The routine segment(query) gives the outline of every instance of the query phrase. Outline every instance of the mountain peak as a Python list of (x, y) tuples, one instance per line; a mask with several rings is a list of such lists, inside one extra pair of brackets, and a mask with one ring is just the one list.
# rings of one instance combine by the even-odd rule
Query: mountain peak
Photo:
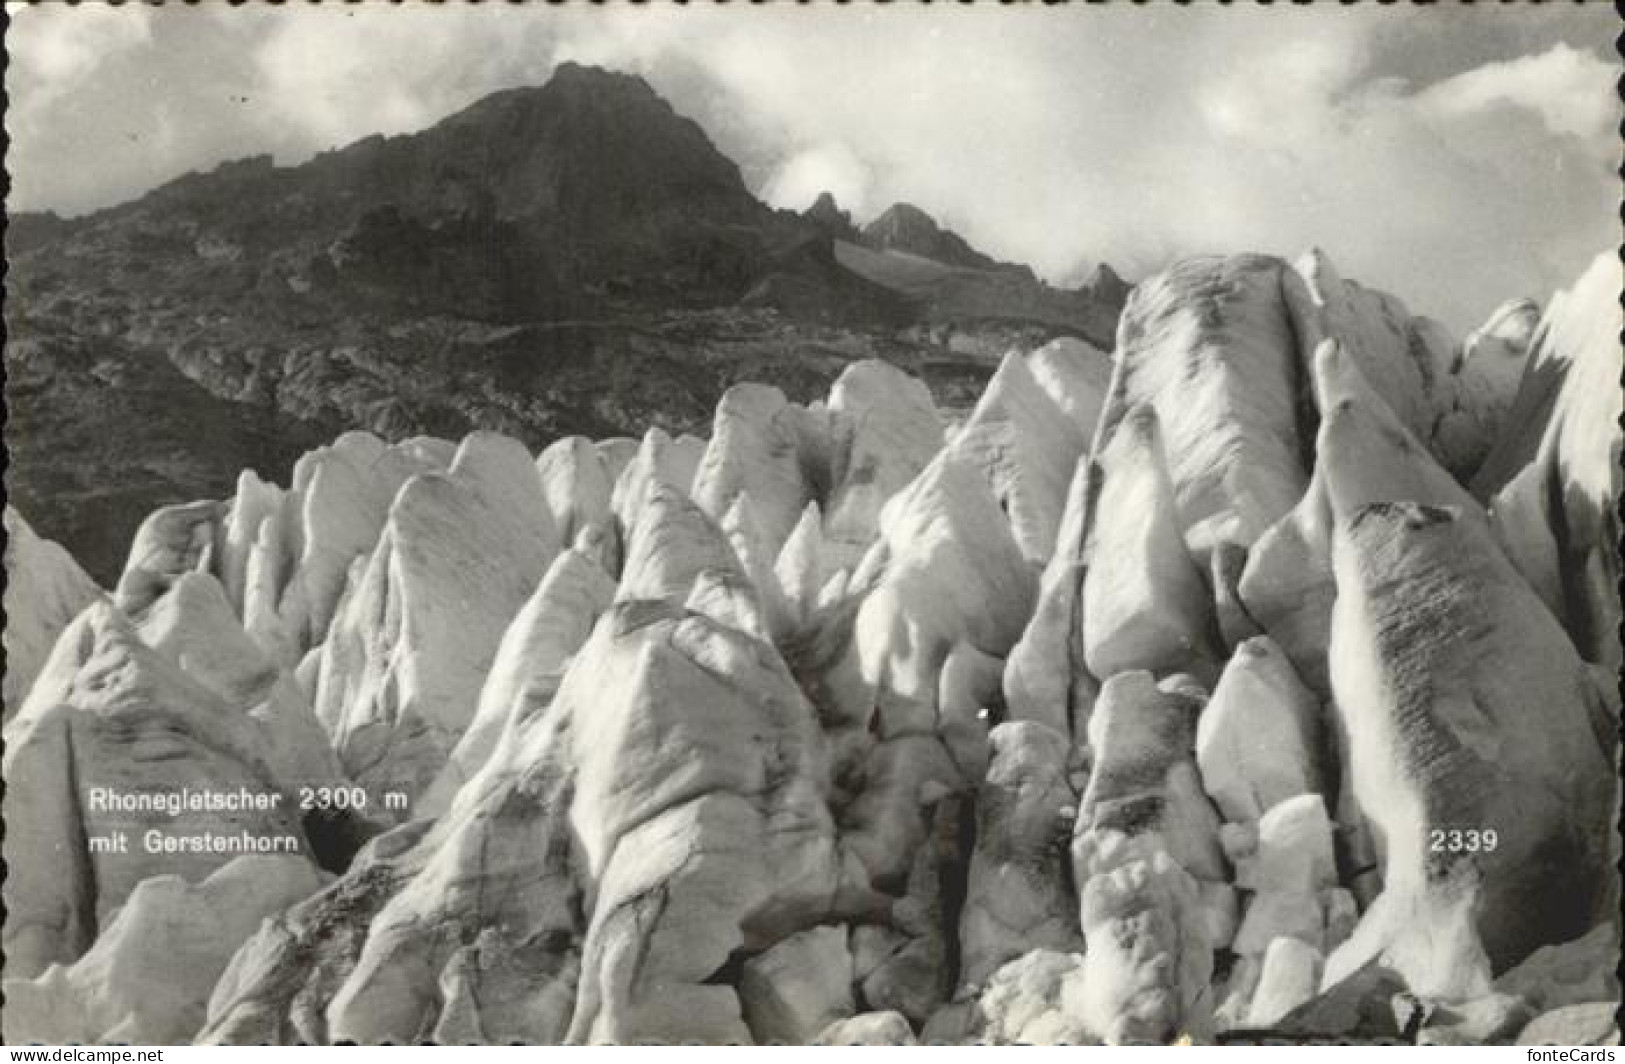
[(999, 263), (971, 247), (962, 237), (940, 226), (926, 211), (906, 202), (897, 202), (862, 229), (863, 241), (871, 247), (881, 250), (893, 250), (921, 256), (951, 265), (980, 269), (998, 268)]
[(1080, 288), (1091, 300), (1120, 311), (1125, 304), (1131, 287), (1108, 263), (1097, 263), (1084, 280)]
[(812, 205), (803, 212), (801, 217), (825, 233), (837, 239), (856, 243), (861, 239), (853, 223), (849, 212), (840, 208), (832, 193), (826, 190), (820, 193)]
[(933, 217), (922, 209), (904, 200), (895, 203), (879, 216), (871, 225), (887, 224), (901, 226), (911, 226), (927, 228), (933, 231), (941, 231), (940, 227)]
[(550, 78), (550, 83), (577, 84), (598, 90), (608, 85), (619, 85), (638, 88), (651, 95), (656, 95), (643, 78), (625, 72), (612, 70), (596, 65), (579, 63), (573, 60), (564, 60), (557, 64)]
[[(499, 183), (507, 176), (519, 177), (521, 195), (543, 195), (552, 207), (550, 184), (573, 174), (583, 187), (577, 191), (610, 207), (618, 195), (635, 197), (659, 188), (689, 194), (747, 194), (736, 165), (722, 155), (699, 125), (678, 113), (641, 77), (566, 61), (558, 66), (545, 84), (495, 92), (417, 136), (434, 154), (447, 153), (445, 164), (458, 166), (461, 152), (470, 152)], [(515, 176), (501, 173), (507, 167), (519, 170)]]
[(486, 95), (442, 121), (440, 125), (456, 125), (469, 122), (482, 123), (499, 116), (509, 117), (533, 111), (545, 113), (565, 108), (589, 108), (599, 112), (619, 110), (625, 108), (643, 109), (648, 116), (677, 116), (669, 104), (642, 77), (566, 60), (557, 66), (545, 82), (499, 90)]

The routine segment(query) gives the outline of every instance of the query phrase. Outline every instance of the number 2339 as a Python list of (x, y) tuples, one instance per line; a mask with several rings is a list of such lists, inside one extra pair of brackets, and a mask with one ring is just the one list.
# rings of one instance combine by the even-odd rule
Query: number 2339
[(1429, 848), (1431, 852), (1456, 853), (1490, 852), (1495, 850), (1499, 843), (1498, 833), (1493, 829), (1432, 829), (1429, 833)]

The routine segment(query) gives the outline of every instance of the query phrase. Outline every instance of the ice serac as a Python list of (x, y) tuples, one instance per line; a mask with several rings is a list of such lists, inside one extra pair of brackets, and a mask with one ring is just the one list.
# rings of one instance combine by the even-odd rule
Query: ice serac
[(1320, 761), (1322, 742), (1319, 702), (1298, 678), (1282, 651), (1266, 637), (1257, 637), (1241, 644), (1230, 660), (1199, 719), (1196, 734), (1196, 757), (1205, 789), (1227, 820), (1238, 823), (1253, 821), (1278, 802), (1300, 794), (1321, 792), (1324, 773)]
[(1348, 348), (1334, 339), (1321, 343), (1314, 352), (1314, 386), (1323, 417), (1316, 442), (1317, 471), (1322, 477), (1333, 516), (1345, 515), (1367, 501), (1410, 501), (1454, 507), (1482, 524), (1485, 512), (1459, 482), (1440, 465), (1419, 436), (1406, 427)]
[(943, 445), (944, 426), (925, 384), (886, 362), (865, 359), (846, 368), (831, 389), (828, 405), (831, 412), (845, 420), (849, 436), (826, 510), (826, 535), (853, 550), (862, 551), (879, 535), (881, 510), (885, 502), (911, 482), (930, 462)]
[(658, 428), (651, 428), (643, 437), (633, 456), (618, 474), (613, 488), (611, 505), (624, 533), (636, 526), (645, 499), (654, 488), (661, 485), (674, 489), (686, 496), (691, 492), (700, 461), (706, 449), (705, 443), (697, 438), (685, 435), (674, 438)]
[(143, 612), (185, 574), (206, 568), (213, 555), (218, 525), (227, 510), (225, 505), (212, 499), (164, 507), (152, 513), (139, 527), (113, 596), (114, 604), (128, 615)]
[(1300, 357), (1291, 299), (1303, 297), (1301, 280), (1278, 258), (1249, 256), (1190, 258), (1135, 286), (1118, 326), (1116, 393), (1112, 401), (1125, 409), (1137, 403), (1150, 403), (1163, 426), (1177, 508), (1177, 528), (1201, 563), (1219, 541), (1248, 546), (1297, 503), (1305, 484), (1299, 423)]
[(7, 720), (20, 708), (60, 633), (90, 604), (103, 598), (103, 593), (61, 545), (38, 537), (18, 512), (8, 505), (4, 510), (5, 544), (4, 715)]
[(610, 517), (614, 483), (610, 470), (597, 446), (582, 436), (569, 436), (556, 441), (537, 455), (536, 466), (546, 504), (562, 543), (573, 543), (583, 530)]
[(628, 437), (612, 437), (597, 441), (594, 446), (604, 464), (604, 468), (612, 483), (616, 483), (624, 470), (634, 459), (641, 444), (639, 440)]
[(1616, 504), (1625, 485), (1621, 472), (1621, 312), (1617, 299), (1622, 284), (1619, 260), (1611, 251), (1599, 257), (1573, 287), (1554, 298), (1533, 339), (1530, 360), (1499, 443), (1486, 459), (1474, 484), (1475, 493), (1490, 500), (1499, 538), (1520, 570), (1560, 618), (1583, 656), (1612, 674), (1621, 667), (1618, 542), (1621, 534)]
[(375, 791), (401, 791), (415, 801), (432, 780), (474, 716), (481, 687), (505, 631), (560, 548), (532, 460), (522, 444), (494, 434), (479, 433), (465, 440), (446, 474), (420, 474), (404, 484), (391, 507), (388, 521), (369, 559), (357, 568), (320, 657), (315, 709), (355, 781)]
[(1015, 351), (1007, 354), (966, 422), (949, 447), (967, 463), (981, 470), (1012, 527), (1014, 537), (1024, 556), (1035, 565), (1043, 565), (1053, 554), (1067, 487), (1073, 467), (1089, 441), (1086, 434), (1039, 384), (1023, 357)]
[(966, 872), (966, 858), (961, 843), (969, 829), (967, 802), (962, 795), (951, 794), (934, 801), (928, 811), (928, 827), (923, 843), (914, 848), (904, 891), (890, 906), (890, 923), (895, 934), (888, 938), (886, 955), (863, 977), (861, 997), (870, 1009), (896, 1010), (918, 1025), (926, 1025), (953, 992), (953, 930), (956, 924), (956, 905)]
[(1077, 463), (1070, 481), (1054, 554), (1042, 571), (1034, 612), (1018, 642), (1009, 653), (1002, 683), (1008, 719), (1038, 721), (1066, 734), (1084, 729), (1099, 685), (1087, 668), (1082, 612), (1092, 524), (1103, 478), (1100, 467), (1086, 456)]
[(794, 528), (808, 502), (818, 499), (828, 481), (827, 445), (820, 448), (808, 410), (788, 402), (780, 389), (764, 385), (742, 384), (729, 389), (718, 404), (712, 436), (694, 478), (693, 499), (715, 519), (720, 519), (741, 492), (751, 496), (767, 556), (775, 557)]
[(958, 1030), (943, 1032), (937, 1020), (925, 1034), (951, 1034), (954, 1041), (998, 1045), (1099, 1045), (1103, 1038), (1087, 1024), (1084, 1016), (1087, 1004), (1085, 959), (1081, 954), (1034, 950), (1008, 962), (995, 972), (978, 998), (971, 1003)]
[(300, 527), (297, 575), (299, 588), (293, 603), (280, 605), (284, 612), (301, 599), (309, 617), (300, 644), (302, 650), (320, 643), (326, 636), (353, 563), (373, 548), (400, 487), (414, 474), (444, 471), (456, 459), (457, 447), (449, 441), (421, 436), (387, 446), (368, 433), (352, 432), (340, 437), (330, 448), (313, 452), (296, 465), (292, 483), (292, 498), (297, 500)]
[[(370, 921), (409, 875), (405, 865), (415, 845), (431, 827), (430, 821), (413, 821), (377, 838), (361, 849), (343, 877), (264, 922), (231, 957), (209, 997), (205, 1022), (193, 1040), (201, 1045), (271, 1044), (322, 1044), (329, 1041), (325, 1007), (353, 969)], [(545, 1032), (546, 1001), (539, 996), (526, 1003), (525, 1011), (539, 1020), (531, 1028)], [(488, 981), (494, 984), (504, 973), (496, 962), (505, 959), (492, 950), (486, 954), (499, 973)], [(414, 1029), (434, 1030), (436, 1017), (420, 1017)], [(551, 972), (539, 972), (532, 988), (545, 989)]]
[(1000, 724), (990, 735), (993, 757), (977, 796), (977, 843), (971, 859), (959, 935), (961, 954), (960, 984), (979, 988), (1005, 963), (1036, 948), (1081, 953), (1082, 945), (1064, 850), (1076, 813), (1077, 797), (1068, 780), (1068, 737), (1034, 721)]
[[(214, 569), (249, 635), (269, 654), (283, 664), (295, 665), (306, 647), (322, 639), (341, 585), (327, 604), (321, 632), (316, 634), (306, 580), (316, 575), (317, 566), (309, 574), (298, 572), (295, 540), (301, 531), (291, 515), (298, 498), (246, 471), (240, 477), (219, 539)], [(335, 575), (342, 581), (348, 569), (339, 569)], [(370, 538), (357, 549), (371, 548)]]
[(1086, 735), (1094, 761), (1078, 812), (1074, 846), (1098, 831), (1119, 830), (1131, 835), (1152, 833), (1179, 865), (1197, 877), (1215, 883), (1225, 879), (1218, 843), (1218, 821), (1201, 787), (1194, 756), (1196, 727), (1206, 694), (1186, 676), (1174, 676), (1159, 683), (1146, 671), (1121, 673), (1106, 681)]
[(1419, 440), (1428, 441), (1432, 435), (1441, 380), (1454, 359), (1453, 345), (1436, 323), (1414, 316), (1396, 296), (1344, 279), (1323, 252), (1312, 248), (1293, 265), (1307, 287), (1308, 306), (1295, 301), (1302, 354), (1307, 357), (1328, 338), (1337, 341), (1406, 429)]
[[(612, 605), (574, 660), (549, 708), (514, 722), (486, 763), (432, 826), (419, 822), (375, 840), (346, 876), (241, 950), (211, 1004), (209, 1036), (406, 1041), (445, 1025), (494, 1042), (750, 1041), (729, 958), (758, 952), (829, 915), (836, 890), (836, 835), (826, 805), (822, 740), (811, 710), (771, 645), (669, 603), (643, 600)], [(301, 1000), (330, 1003), (316, 1014), (298, 1007)]]
[(749, 586), (751, 576), (720, 527), (692, 500), (672, 487), (657, 485), (650, 490), (640, 510), (637, 524), (631, 528), (625, 561), (616, 593), (616, 601), (661, 600), (682, 603), (690, 596), (698, 579), (707, 572), (733, 575)]
[(1225, 651), (1233, 651), (1249, 638), (1262, 634), (1262, 629), (1256, 619), (1252, 617), (1241, 597), (1240, 584), (1248, 558), (1248, 550), (1233, 544), (1222, 544), (1212, 553), (1207, 574), (1213, 593), (1215, 620), (1220, 644)]
[(1186, 678), (1174, 677), (1159, 687), (1148, 672), (1130, 672), (1108, 679), (1087, 729), (1095, 764), (1078, 811), (1070, 853), (1080, 897), (1080, 922), (1085, 939), (1083, 1019), (1088, 1029), (1110, 1044), (1145, 1041), (1166, 1042), (1187, 1034), (1203, 1038), (1211, 1022), (1212, 929), (1202, 898), (1223, 884), (1224, 872), (1217, 839), (1217, 821), (1200, 788), (1193, 759), (1194, 732), (1202, 697)]
[[(197, 666), (185, 647), (172, 652), (149, 645), (152, 637), (109, 602), (93, 604), (64, 632), (25, 705), (6, 731), (6, 919), (4, 935), (8, 977), (32, 978), (51, 964), (73, 962), (85, 952), (142, 880), (166, 873), (199, 882), (230, 859), (231, 851), (154, 852), (147, 841), (202, 838), (269, 840), (304, 861), (309, 852), (296, 810), (295, 781), (277, 775), (277, 751), (251, 709), (275, 675), (245, 676)], [(234, 808), (125, 808), (129, 795), (174, 795), (177, 803), (186, 794), (249, 795)], [(230, 618), (223, 594), (215, 588), (221, 609)], [(214, 583), (200, 573), (190, 579)]]
[[(740, 574), (752, 587), (763, 616), (763, 622), (771, 631), (785, 637), (796, 628), (799, 611), (789, 600), (775, 558), (770, 550), (751, 495), (740, 491), (716, 524), (732, 550)], [(780, 554), (796, 539), (795, 533)], [(706, 516), (695, 508), (701, 517)]]
[(826, 541), (821, 510), (816, 502), (809, 502), (797, 524), (773, 561), (773, 571), (756, 579), (757, 587), (770, 592), (776, 588), (783, 596), (784, 626), (791, 631), (804, 630), (815, 621), (815, 616), (826, 603), (821, 599), (829, 581), (839, 573), (839, 547)]
[[(232, 605), (240, 616), (243, 612), (246, 587), (255, 546), (259, 543), (262, 528), (270, 521), (279, 541), (283, 538), (281, 524), (287, 496), (277, 485), (263, 481), (251, 470), (244, 470), (238, 477), (235, 494), (230, 502), (216, 543), (215, 570)], [(278, 561), (284, 561), (285, 550), (279, 550)]]
[(755, 590), (747, 580), (735, 573), (707, 569), (698, 575), (684, 605), (692, 613), (706, 617), (726, 627), (740, 631), (765, 641), (772, 641), (772, 632)]
[(864, 1013), (834, 1022), (821, 1032), (813, 1044), (832, 1046), (908, 1046), (917, 1044), (913, 1031), (906, 1018), (894, 1011)]
[(1336, 521), (1335, 562), (1339, 591), (1333, 626), (1332, 683), (1349, 738), (1354, 794), (1374, 825), (1384, 866), (1385, 890), (1365, 914), (1353, 937), (1328, 960), (1326, 979), (1331, 983), (1379, 955), (1418, 993), (1471, 998), (1485, 990), (1488, 978), (1543, 944), (1575, 936), (1592, 927), (1607, 878), (1614, 784), (1612, 730), (1596, 727), (1598, 691), (1565, 633), (1496, 546), (1486, 522), (1450, 508), (1410, 502), (1351, 502), (1341, 487), (1345, 472), (1335, 467), (1328, 482)]
[[(1227, 856), (1235, 868), (1235, 885), (1243, 894), (1244, 913), (1229, 948), (1236, 955), (1222, 1012), (1226, 1026), (1265, 1026), (1317, 994), (1325, 954), (1342, 942), (1352, 928), (1353, 898), (1338, 885), (1331, 820), (1320, 794), (1304, 793), (1280, 801), (1255, 821), (1224, 825), (1220, 834)], [(1312, 966), (1315, 980), (1306, 984), (1302, 973)], [(1280, 945), (1286, 939), (1305, 947)]]
[(1151, 838), (1108, 829), (1095, 835), (1081, 859), (1075, 857), (1081, 882), (1080, 919), (1088, 946), (1082, 968), (1083, 995), (1076, 1012), (1083, 1027), (1108, 1045), (1167, 1043), (1183, 1037), (1205, 1039), (1211, 1020), (1210, 987), (1213, 947), (1206, 932), (1196, 882)]
[(322, 888), (325, 877), (309, 862), (297, 856), (244, 856), (231, 861), (195, 885), (176, 875), (158, 875), (140, 882), (89, 951), (69, 966), (53, 966), (35, 979), (5, 979), (5, 1020), (8, 1038), (14, 1043), (78, 1044), (108, 1042), (165, 1045), (188, 1043), (202, 1026), (210, 992), (233, 954), (264, 920)]
[(934, 729), (941, 667), (952, 648), (961, 641), (985, 654), (1002, 657), (1019, 636), (1031, 611), (1036, 581), (1033, 570), (1020, 553), (984, 477), (950, 450), (940, 454), (904, 491), (892, 499), (882, 516), (882, 542), (886, 560), (880, 584), (864, 601), (855, 624), (864, 677), (877, 688), (878, 724), (882, 735)]
[(1332, 607), (1337, 592), (1331, 565), (1333, 478), (1342, 507), (1351, 508), (1367, 502), (1407, 500), (1456, 508), (1466, 517), (1483, 522), (1483, 508), (1435, 459), (1421, 438), (1408, 429), (1372, 385), (1352, 352), (1336, 339), (1326, 339), (1315, 350), (1313, 360), (1314, 393), (1322, 418), (1315, 442), (1316, 468), (1302, 500), (1254, 545), (1237, 589), (1250, 617), (1283, 648), (1302, 679), (1318, 693), (1328, 691), (1327, 654)]
[(1498, 308), (1480, 328), (1467, 337), (1450, 375), (1442, 380), (1435, 402), (1436, 418), (1432, 431), (1432, 448), (1449, 470), (1465, 482), (1469, 481), (1501, 437), (1529, 360), (1531, 341), (1541, 316), (1539, 308), (1529, 300), (1512, 300)]
[(248, 472), (242, 474), (217, 537), (213, 568), (249, 633), (269, 655), (289, 667), (325, 639), (355, 560), (373, 550), (398, 489), (413, 474), (445, 470), (456, 450), (445, 441), (418, 437), (389, 446), (368, 432), (348, 432), (327, 446), (305, 454), (295, 466), (290, 487), (285, 491)]
[[(894, 718), (891, 726), (914, 729), (866, 741), (845, 781), (851, 793), (842, 804), (843, 844), (849, 848), (873, 884), (894, 893), (909, 888), (909, 879), (919, 870), (919, 850), (948, 797), (968, 791), (976, 782), (956, 761), (946, 738), (929, 731), (929, 723), (917, 719), (900, 723)], [(912, 1018), (915, 1011), (904, 1009)]]
[(1063, 411), (1086, 440), (1092, 440), (1110, 389), (1112, 370), (1112, 356), (1080, 338), (1062, 337), (1033, 350), (1027, 357), (1028, 366), (1036, 382)]
[(836, 885), (833, 828), (823, 803), (819, 736), (810, 710), (777, 657), (766, 645), (693, 616), (643, 619), (631, 608), (601, 627), (561, 695), (570, 709), (578, 776), (570, 823), (581, 839), (586, 874), (596, 889), (583, 950), (583, 978), (571, 1029), (572, 1040), (628, 1042), (637, 1039), (748, 1040), (734, 989), (709, 980), (735, 950), (769, 943), (786, 929), (829, 908)]
[(1284, 936), (1273, 939), (1264, 955), (1259, 983), (1248, 1014), (1248, 1025), (1267, 1029), (1296, 1008), (1314, 998), (1318, 992), (1324, 958), (1317, 948), (1296, 937)]
[(459, 790), (484, 764), (505, 733), (527, 719), (547, 709), (572, 658), (587, 639), (597, 618), (612, 602), (616, 584), (592, 559), (573, 549), (558, 554), (535, 593), (514, 618), (503, 637), (482, 688), (474, 717), (416, 811), (419, 816), (434, 816), (443, 811)]
[(791, 935), (745, 962), (739, 988), (745, 1019), (758, 1044), (808, 1045), (833, 1024), (854, 1014), (852, 963), (845, 930), (840, 926), (826, 925)]
[(989, 720), (999, 703), (1003, 660), (986, 654), (964, 643), (959, 643), (951, 650), (945, 660), (939, 677), (938, 698), (938, 733), (955, 764), (969, 780), (976, 781), (983, 777), (992, 754), (989, 738)]
[(1211, 596), (1179, 533), (1176, 498), (1169, 480), (1159, 418), (1152, 406), (1140, 403), (1124, 414), (1097, 457), (1104, 476), (1088, 554), (1100, 563), (1091, 566), (1083, 584), (1082, 626), (1087, 668), (1097, 678), (1141, 668), (1163, 674), (1179, 671), (1207, 671), (1213, 662)]
[(135, 631), (143, 643), (177, 664), (191, 677), (252, 718), (265, 745), (265, 756), (276, 779), (288, 785), (329, 786), (344, 782), (344, 772), (306, 697), (293, 676), (255, 642), (235, 619), (219, 581), (199, 571), (183, 575), (135, 621)]
[(1303, 681), (1319, 694), (1329, 692), (1327, 653), (1331, 614), (1337, 591), (1331, 571), (1331, 517), (1318, 467), (1297, 505), (1262, 534), (1250, 550), (1235, 590), (1248, 618), (1259, 627), (1282, 649)]

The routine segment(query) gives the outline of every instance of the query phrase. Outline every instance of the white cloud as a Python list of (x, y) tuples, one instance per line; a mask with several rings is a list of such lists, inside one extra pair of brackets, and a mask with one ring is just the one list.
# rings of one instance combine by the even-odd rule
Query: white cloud
[(6, 44), (12, 65), (7, 77), (13, 106), (37, 112), (84, 84), (109, 57), (151, 41), (153, 10), (135, 5), (27, 6), (8, 3), (9, 27)]
[(373, 133), (395, 134), (424, 128), (451, 109), (494, 87), (490, 61), (503, 52), (496, 22), (469, 8), (414, 6), (367, 10), (326, 5), (269, 21), (267, 35), (254, 51), (254, 64), (278, 117), (314, 144), (331, 147)]
[(1197, 94), (1198, 105), (1210, 128), (1220, 135), (1243, 138), (1263, 146), (1289, 147), (1324, 134), (1324, 123), (1336, 115), (1337, 98), (1356, 82), (1370, 58), (1366, 38), (1359, 33), (1344, 33), (1295, 40), (1247, 59)]
[(1616, 88), (1619, 66), (1559, 42), (1546, 52), (1480, 66), (1432, 86), (1420, 95), (1418, 102), (1425, 110), (1444, 118), (1466, 117), (1502, 106), (1526, 109), (1538, 116), (1552, 133), (1576, 137), (1591, 145), (1618, 149), (1614, 139), (1619, 123), (1619, 101)]
[(1415, 307), (1441, 316), (1459, 331), (1470, 328), (1501, 299), (1524, 294), (1543, 299), (1611, 241), (1618, 182), (1596, 161), (1617, 159), (1612, 64), (1567, 46), (1511, 60), (1484, 64), (1418, 88), (1405, 78), (1372, 75), (1374, 36), (1355, 36), (1310, 47), (1279, 48), (1232, 63), (1198, 92), (1205, 129), (1188, 141), (1190, 172), (1203, 176), (1190, 195), (1168, 204), (1163, 221), (1175, 234), (1199, 235), (1225, 249), (1249, 242), (1260, 249), (1288, 254), (1315, 243), (1326, 248), (1347, 274), (1394, 291)]
[(829, 191), (841, 206), (861, 217), (874, 212), (868, 196), (869, 174), (863, 162), (843, 144), (833, 143), (803, 150), (790, 157), (771, 177), (762, 190), (762, 198), (775, 207), (802, 210), (808, 207), (821, 192)]

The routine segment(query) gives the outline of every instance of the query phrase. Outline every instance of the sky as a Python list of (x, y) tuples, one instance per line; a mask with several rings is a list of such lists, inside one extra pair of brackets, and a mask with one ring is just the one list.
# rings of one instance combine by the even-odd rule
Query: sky
[(705, 129), (766, 201), (799, 210), (826, 188), (862, 222), (899, 199), (915, 203), (995, 257), (1028, 263), (1052, 283), (1073, 283), (1100, 260), (1135, 280), (1188, 253), (1325, 249), (1344, 275), (1390, 291), (1465, 333), (1508, 297), (1546, 299), (1619, 241), (1618, 20), (1608, 3), (1335, 7), (1167, 6), (608, 7), (531, 5), (101, 6), (8, 8), (10, 209), (79, 214), (128, 200), (173, 177), (245, 155), (270, 153), (287, 165), (375, 132), (413, 132), (497, 89), (544, 82), (557, 62), (573, 59), (638, 74)]

